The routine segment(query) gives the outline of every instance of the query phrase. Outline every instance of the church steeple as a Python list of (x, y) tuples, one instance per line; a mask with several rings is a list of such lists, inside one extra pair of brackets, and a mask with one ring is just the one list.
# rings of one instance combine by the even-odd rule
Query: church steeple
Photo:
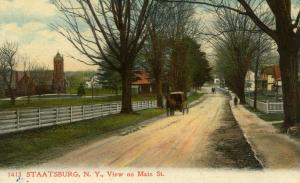
[(54, 64), (53, 81), (52, 86), (53, 84), (53, 88), (56, 93), (64, 93), (65, 91), (65, 87), (64, 70), (64, 59), (62, 55), (61, 55), (58, 51), (53, 60)]

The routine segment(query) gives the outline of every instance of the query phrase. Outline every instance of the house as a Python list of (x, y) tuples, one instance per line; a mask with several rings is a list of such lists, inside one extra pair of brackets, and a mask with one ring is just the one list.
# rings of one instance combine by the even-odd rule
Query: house
[(245, 81), (245, 87), (246, 91), (251, 92), (255, 90), (255, 74), (254, 72), (249, 70), (246, 74)]
[(150, 76), (149, 72), (148, 72), (144, 70), (135, 70), (134, 73), (132, 85), (132, 93), (135, 94), (145, 94), (152, 93), (153, 89), (153, 84), (151, 79)]
[[(26, 95), (30, 92), (30, 95), (44, 94), (57, 93), (65, 93), (66, 91), (66, 83), (64, 71), (64, 61), (63, 56), (59, 53), (57, 53), (53, 60), (54, 68), (54, 70), (34, 71), (27, 72), (21, 71), (13, 71), (12, 80), (12, 87), (16, 96), (22, 96)], [(5, 91), (7, 97), (9, 94), (6, 87), (5, 86)]]
[(86, 88), (102, 88), (102, 85), (100, 83), (99, 78), (100, 77), (96, 74), (90, 78), (89, 79), (85, 81), (85, 84)]
[(214, 79), (214, 85), (220, 85), (220, 79), (216, 77)]
[(261, 73), (262, 87), (264, 91), (271, 92), (275, 92), (280, 95), (282, 95), (282, 84), (280, 68), (278, 64), (274, 65), (268, 66), (262, 69)]

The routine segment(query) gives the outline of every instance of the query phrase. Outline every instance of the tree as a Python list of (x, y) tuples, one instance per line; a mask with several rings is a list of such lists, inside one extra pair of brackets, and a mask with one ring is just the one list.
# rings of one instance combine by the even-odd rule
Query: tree
[(263, 66), (270, 58), (272, 46), (272, 44), (267, 36), (261, 32), (257, 34), (256, 45), (256, 59), (255, 57), (253, 62), (252, 60), (252, 66), (251, 66), (254, 71), (254, 76), (255, 82), (254, 80), (255, 85), (254, 92), (254, 103), (253, 107), (256, 111), (257, 107), (257, 101), (258, 85), (258, 81), (259, 73), (258, 73)]
[(167, 27), (166, 25), (169, 23), (170, 17), (168, 13), (169, 7), (164, 3), (158, 2), (156, 1), (153, 6), (149, 19), (147, 26), (147, 29), (149, 34), (148, 41), (150, 46), (144, 46), (145, 50), (143, 50), (147, 53), (146, 59), (149, 63), (152, 76), (154, 79), (156, 92), (157, 106), (159, 107), (163, 107), (163, 85), (164, 71), (165, 60), (166, 60), (165, 56), (165, 52), (168, 44), (167, 43), (166, 35)]
[(34, 64), (29, 74), (33, 81), (36, 87), (37, 88), (35, 88), (38, 95), (44, 94), (49, 92), (49, 90), (47, 86), (48, 85), (47, 81), (50, 80), (47, 78), (51, 78), (53, 73), (52, 73), (46, 65), (40, 64)]
[(77, 94), (78, 96), (82, 96), (85, 95), (85, 88), (83, 83), (81, 83), (78, 88), (77, 90)]
[(200, 28), (199, 20), (194, 17), (194, 6), (190, 5), (186, 5), (179, 3), (174, 3), (172, 7), (169, 11), (170, 16), (172, 17), (169, 22), (167, 26), (168, 27), (167, 32), (167, 36), (169, 44), (170, 51), (169, 71), (169, 85), (171, 90), (176, 91), (176, 90), (183, 91), (186, 93), (190, 90), (189, 76), (189, 72), (190, 68), (187, 60), (188, 50), (188, 44), (186, 41), (187, 38), (195, 39), (198, 37)]
[[(248, 17), (242, 16), (236, 13), (225, 9), (226, 10), (219, 11), (218, 18), (215, 23), (214, 28), (219, 32), (223, 32), (222, 36), (217, 37), (214, 44), (216, 48), (217, 60), (217, 65), (225, 80), (226, 84), (234, 93), (238, 95), (241, 104), (246, 104), (245, 95), (245, 81), (246, 73), (250, 68), (252, 60), (254, 60), (256, 51), (257, 49), (255, 39), (256, 39), (255, 34), (251, 31), (254, 31), (256, 27), (251, 21)], [(228, 32), (226, 30), (232, 30)], [(239, 30), (235, 29), (238, 27)]]
[(35, 63), (34, 65), (29, 59), (29, 57), (22, 57), (23, 65), (23, 69), (24, 75), (22, 79), (23, 80), (22, 84), (24, 85), (23, 88), (25, 89), (24, 93), (27, 97), (27, 103), (30, 103), (31, 97), (31, 96), (35, 91), (36, 86), (35, 83), (32, 78), (32, 74), (35, 67)]
[(122, 81), (121, 78), (120, 74), (109, 66), (109, 65), (104, 63), (98, 70), (99, 82), (104, 86), (102, 87), (112, 88), (110, 89), (114, 90), (116, 95), (118, 94), (119, 88), (121, 88), (122, 83), (120, 82)]
[[(266, 34), (271, 37), (274, 42), (276, 43), (278, 52), (280, 56), (280, 61), (279, 61), (282, 78), (284, 111), (284, 122), (283, 127), (286, 131), (291, 126), (300, 121), (300, 104), (298, 84), (298, 68), (297, 55), (300, 50), (300, 9), (294, 18), (292, 14), (292, 8), (293, 4), (291, 0), (267, 0), (263, 1), (259, 0), (239, 0), (235, 1), (244, 9), (238, 9), (232, 5), (229, 1), (220, 0), (210, 1), (194, 1), (184, 0), (186, 1), (174, 1), (176, 2), (190, 3), (213, 7), (220, 9), (227, 9), (248, 17)], [(271, 17), (266, 22), (259, 12), (261, 9), (265, 9), (270, 10)], [(169, 2), (175, 2), (173, 1), (166, 0)]]
[(18, 47), (16, 43), (8, 42), (6, 42), (2, 44), (0, 48), (0, 74), (4, 83), (7, 88), (7, 91), (11, 100), (11, 102), (14, 106), (15, 102), (15, 93), (13, 87), (13, 74), (17, 65), (17, 61), (16, 57), (17, 55)]
[(206, 57), (206, 53), (201, 51), (201, 45), (196, 42), (195, 40), (188, 38), (186, 40), (188, 44), (188, 52), (187, 57), (189, 68), (190, 81), (193, 88), (196, 89), (203, 86), (203, 84), (207, 81), (211, 79), (210, 74), (211, 69), (208, 61)]
[[(131, 77), (135, 60), (144, 43), (147, 34), (145, 26), (150, 13), (153, 1), (151, 0), (127, 0), (119, 1), (111, 0), (95, 1), (87, 0), (83, 1), (79, 0), (54, 0), (54, 3), (64, 17), (65, 24), (59, 25), (55, 25), (54, 28), (66, 38), (79, 52), (85, 56), (95, 65), (100, 65), (104, 62), (108, 63), (113, 69), (120, 73), (122, 80), (122, 107), (121, 112), (126, 113), (132, 112), (131, 81)], [(117, 60), (117, 64), (113, 63), (106, 54), (104, 48), (108, 48)], [(76, 59), (86, 63), (83, 59)]]

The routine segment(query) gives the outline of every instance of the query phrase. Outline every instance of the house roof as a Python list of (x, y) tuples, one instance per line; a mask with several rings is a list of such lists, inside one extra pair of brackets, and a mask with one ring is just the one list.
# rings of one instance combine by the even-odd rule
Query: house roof
[[(26, 74), (29, 78), (32, 74), (33, 75), (35, 76), (32, 78), (34, 82), (38, 82), (36, 81), (35, 81), (38, 76), (43, 78), (44, 79), (45, 79), (44, 83), (47, 85), (52, 85), (53, 75), (53, 70), (50, 70), (46, 71), (41, 71), (43, 72), (43, 76), (40, 76), (40, 72), (38, 71), (30, 73), (30, 72)], [(14, 71), (13, 73), (13, 77), (12, 84), (14, 88), (16, 85), (16, 83), (20, 82), (25, 75), (25, 72), (23, 71)]]
[(275, 78), (274, 79), (278, 81), (281, 80), (281, 75), (280, 68), (279, 64), (275, 64), (277, 65), (268, 66), (262, 69), (262, 73), (267, 75), (271, 75)]
[(134, 81), (131, 83), (134, 85), (147, 85), (151, 84), (151, 80), (150, 75), (147, 71), (141, 70), (137, 70), (139, 71), (134, 71)]
[(281, 74), (279, 65), (274, 65), (274, 79), (277, 80), (281, 80)]

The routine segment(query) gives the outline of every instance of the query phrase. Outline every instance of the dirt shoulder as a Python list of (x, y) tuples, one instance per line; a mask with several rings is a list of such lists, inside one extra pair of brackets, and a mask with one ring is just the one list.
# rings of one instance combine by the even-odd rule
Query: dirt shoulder
[(204, 158), (204, 161), (207, 167), (216, 168), (227, 168), (232, 169), (230, 168), (249, 169), (261, 169), (262, 167), (255, 157), (254, 153), (251, 148), (244, 136), (242, 132), (233, 115), (227, 99), (225, 104), (223, 106), (219, 120), (220, 124), (219, 128), (215, 130), (211, 136), (210, 141), (210, 152), (209, 150)]

